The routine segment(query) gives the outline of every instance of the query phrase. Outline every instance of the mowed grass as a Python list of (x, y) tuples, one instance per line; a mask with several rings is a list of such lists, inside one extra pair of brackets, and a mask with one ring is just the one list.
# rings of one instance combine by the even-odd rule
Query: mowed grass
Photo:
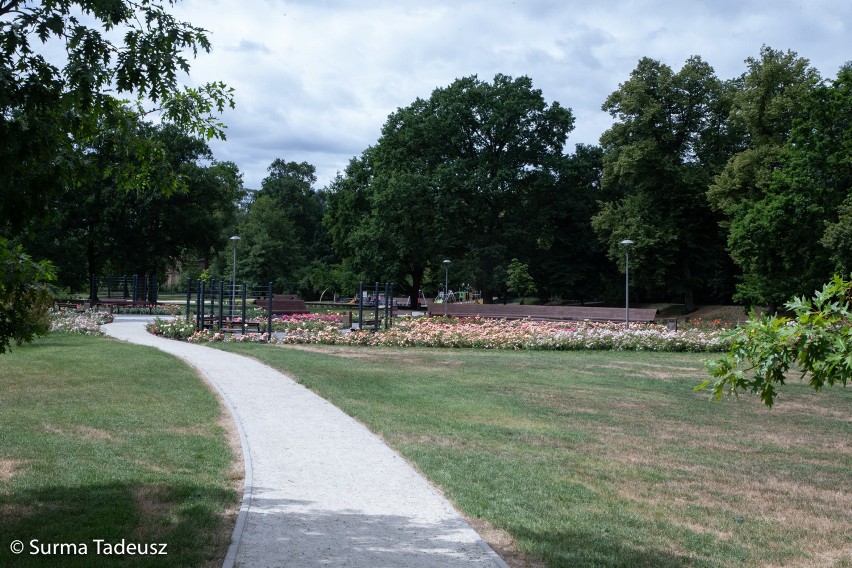
[(816, 394), (799, 384), (790, 385), (771, 411), (750, 396), (714, 402), (692, 388), (706, 377), (700, 355), (629, 352), (509, 352), (425, 349), (417, 350), (328, 347), (277, 348), (242, 344), (220, 344), (223, 349), (250, 355), (284, 371), (362, 421), (437, 484), (477, 526), (496, 526), (498, 549), (512, 550), (499, 531), (505, 531), (528, 557), (552, 567), (605, 566), (639, 567), (724, 566), (852, 566), (852, 392), (839, 388)]
[[(234, 459), (219, 402), (192, 370), (177, 359), (156, 350), (102, 338), (65, 334), (53, 334), (0, 356), (0, 566), (221, 566), (230, 538), (239, 497), (235, 484), (242, 471), (233, 471)], [(97, 555), (95, 539), (111, 543), (166, 543), (167, 556)], [(36, 548), (64, 544), (86, 545), (87, 555), (73, 554), (69, 547), (56, 554), (33, 554), (32, 540)], [(16, 539), (26, 544), (23, 553), (14, 556), (9, 548)]]

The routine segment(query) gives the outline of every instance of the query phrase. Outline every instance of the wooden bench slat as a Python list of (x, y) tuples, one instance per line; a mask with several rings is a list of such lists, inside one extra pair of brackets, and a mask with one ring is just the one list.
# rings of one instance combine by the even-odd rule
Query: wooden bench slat
[[(298, 296), (293, 294), (273, 294), (271, 310), (274, 315), (290, 315), (310, 313), (304, 300), (298, 298)], [(253, 303), (264, 310), (269, 310), (269, 298), (262, 297), (254, 300)]]
[[(242, 331), (243, 321), (234, 321), (227, 318), (223, 318), (222, 323), (222, 331), (231, 332), (238, 331)], [(204, 316), (202, 324), (203, 328), (216, 329), (219, 323), (218, 317), (214, 316)], [(246, 330), (254, 330), (259, 333), (261, 324), (258, 322), (250, 321), (246, 321), (245, 326)]]

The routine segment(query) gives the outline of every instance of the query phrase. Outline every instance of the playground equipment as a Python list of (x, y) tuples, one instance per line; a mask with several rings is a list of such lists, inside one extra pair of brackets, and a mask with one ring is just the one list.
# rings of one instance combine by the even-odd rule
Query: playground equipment
[[(272, 282), (269, 282), (265, 290), (252, 290), (251, 294), (246, 284), (235, 284), (232, 290), (230, 281), (219, 281), (217, 287), (214, 282), (209, 285), (203, 280), (198, 280), (194, 290), (195, 296), (195, 307), (196, 329), (213, 328), (221, 331), (238, 332), (245, 334), (248, 328), (257, 332), (266, 331), (271, 335), (272, 330), (273, 306)], [(247, 322), (247, 298), (252, 297), (257, 298), (261, 296), (267, 300), (267, 318), (266, 327), (263, 331), (259, 322)], [(193, 289), (190, 285), (187, 289), (186, 304), (186, 319), (190, 321)], [(235, 300), (238, 296), (241, 300), (238, 314)]]
[[(463, 289), (456, 292), (452, 290), (448, 290), (445, 299), (443, 291), (439, 291), (437, 295), (432, 302), (436, 304), (447, 303), (457, 303), (478, 304), (482, 304), (481, 292), (474, 291), (469, 287), (464, 287)], [(424, 306), (427, 302), (425, 296), (423, 299)]]
[[(358, 329), (365, 329), (367, 323), (371, 324), (373, 332), (378, 331), (380, 326), (380, 309), (384, 310), (384, 326), (385, 330), (389, 329), (392, 319), (394, 306), (393, 297), (393, 283), (387, 281), (384, 286), (384, 295), (380, 294), (380, 282), (375, 282), (375, 292), (373, 296), (369, 296), (369, 292), (365, 292), (364, 283), (362, 280), (359, 284), (359, 293), (357, 298), (358, 314)], [(364, 307), (373, 307), (374, 311), (374, 316), (372, 321), (368, 322), (364, 321)]]

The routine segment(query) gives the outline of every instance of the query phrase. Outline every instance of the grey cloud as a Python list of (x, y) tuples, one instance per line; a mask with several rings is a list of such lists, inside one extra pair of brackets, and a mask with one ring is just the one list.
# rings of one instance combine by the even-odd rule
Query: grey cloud
[(418, 3), (389, 0), (258, 0), (250, 10), (226, 0), (187, 0), (181, 3), (185, 19), (212, 31), (214, 61), (198, 65), (197, 82), (221, 80), (236, 88), (237, 108), (222, 117), (229, 126), (227, 143), (213, 145), (216, 158), (234, 160), (244, 172), (247, 187), (258, 187), (272, 159), (307, 160), (317, 167), (320, 187), (376, 139), (389, 113), (461, 77), (475, 75), (490, 81), (496, 73), (529, 76), (548, 101), (556, 101), (573, 110), (577, 125), (568, 142), (596, 144), (601, 133), (611, 125), (611, 117), (599, 109), (605, 98), (627, 78), (641, 56), (654, 57), (678, 69), (691, 54), (701, 55), (726, 80), (745, 71), (744, 58), (757, 56), (762, 43), (777, 49), (790, 49), (811, 60), (824, 76), (831, 78), (849, 57), (848, 38), (852, 33), (852, 2), (833, 0), (699, 0), (685, 4), (680, 0), (597, 0), (593, 2), (557, 2), (550, 0), (436, 0)]
[(247, 40), (246, 39), (240, 41), (237, 46), (230, 49), (233, 51), (240, 52), (253, 53), (251, 52), (266, 54), (270, 54), (273, 52), (264, 43), (260, 43)]

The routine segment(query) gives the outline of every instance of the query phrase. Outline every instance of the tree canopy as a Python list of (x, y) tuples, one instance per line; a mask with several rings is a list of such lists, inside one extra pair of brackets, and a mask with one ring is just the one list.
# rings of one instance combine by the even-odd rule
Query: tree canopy
[(777, 51), (764, 46), (759, 58), (749, 58), (731, 109), (730, 123), (745, 132), (744, 147), (732, 155), (709, 189), (708, 196), (713, 207), (725, 215), (728, 251), (742, 273), (734, 299), (749, 304), (768, 305), (772, 311), (789, 297), (817, 287), (829, 274), (828, 251), (818, 242), (824, 231), (824, 224), (834, 213), (828, 211), (837, 194), (808, 175), (810, 158), (801, 161), (803, 149), (790, 139), (798, 125), (816, 126), (809, 116), (813, 109), (812, 98), (821, 81), (817, 71), (795, 53)]
[[(0, 1), (0, 192), (0, 224), (19, 229), (42, 211), (49, 198), (66, 187), (74, 187), (80, 174), (83, 147), (105, 127), (134, 129), (136, 120), (155, 112), (162, 120), (208, 137), (224, 137), (224, 126), (212, 115), (233, 104), (231, 90), (221, 83), (211, 83), (198, 88), (182, 87), (177, 78), (191, 69), (187, 57), (211, 49), (204, 30), (173, 18), (163, 3), (152, 0), (104, 2), (97, 0), (26, 2), (19, 0)], [(136, 162), (144, 164), (156, 155), (149, 146), (129, 144), (124, 150), (136, 154)], [(128, 189), (133, 189), (138, 176), (128, 177)], [(122, 41), (111, 40), (121, 33)]]
[[(194, 90), (179, 84), (192, 56), (211, 49), (203, 30), (169, 15), (170, 0), (93, 0), (28, 2), (0, 0), (0, 247), (6, 257), (27, 259), (19, 272), (47, 281), (55, 272), (32, 258), (53, 258), (60, 284), (72, 286), (97, 271), (162, 271), (180, 257), (189, 275), (207, 268), (214, 277), (231, 273), (229, 235), (240, 234), (238, 277), (250, 283), (317, 296), (330, 289), (351, 296), (359, 281), (394, 281), (397, 290), (414, 298), (443, 286), (442, 260), (451, 259), (451, 286), (478, 288), (486, 302), (535, 289), (540, 297), (568, 301), (617, 301), (621, 296), (622, 240), (631, 239), (631, 280), (638, 300), (681, 301), (688, 312), (699, 303), (737, 301), (774, 307), (793, 295), (808, 293), (831, 275), (852, 271), (852, 126), (851, 65), (844, 66), (833, 81), (823, 80), (803, 57), (764, 46), (739, 77), (721, 80), (706, 61), (693, 55), (678, 70), (646, 56), (601, 106), (615, 119), (597, 146), (577, 145), (572, 153), (565, 148), (575, 120), (570, 109), (547, 99), (528, 76), (463, 77), (389, 114), (377, 141), (352, 159), (327, 187), (318, 189), (315, 166), (276, 158), (257, 192), (245, 192), (237, 165), (215, 161), (205, 141), (225, 134), (215, 115), (232, 103), (232, 92), (218, 82)], [(0, 292), (8, 295), (17, 281), (6, 280)]]
[(288, 162), (278, 157), (268, 168), (268, 175), (262, 181), (260, 190), (254, 194), (248, 206), (248, 211), (238, 228), (241, 239), (239, 246), (245, 251), (240, 255), (239, 274), (253, 285), (262, 285), (272, 281), (276, 291), (307, 291), (317, 265), (327, 261), (328, 241), (322, 222), (326, 205), (324, 194), (312, 187), (316, 181), (315, 168), (306, 162)]
[(429, 270), (435, 271), (444, 257), (454, 258), (454, 274), (484, 291), (486, 297), (505, 287), (505, 269), (512, 255), (528, 258), (536, 238), (547, 230), (533, 220), (542, 196), (556, 180), (568, 134), (573, 128), (573, 115), (556, 102), (548, 105), (528, 77), (513, 78), (499, 74), (489, 83), (472, 76), (457, 80), (445, 88), (436, 89), (428, 100), (419, 99), (390, 115), (377, 144), (363, 153), (333, 185), (327, 221), (339, 254), (360, 251), (358, 266), (378, 278), (393, 279), (415, 298)]
[[(33, 223), (44, 218), (50, 205), (66, 192), (107, 179), (124, 191), (137, 191), (151, 186), (167, 194), (184, 188), (181, 175), (162, 175), (164, 147), (153, 138), (137, 135), (139, 121), (155, 114), (163, 122), (206, 137), (224, 137), (224, 127), (214, 115), (233, 105), (232, 91), (220, 82), (196, 88), (181, 86), (178, 76), (191, 70), (188, 58), (211, 48), (203, 29), (175, 19), (166, 9), (173, 2), (114, 0), (47, 0), (37, 3), (20, 0), (1, 0), (0, 5), (0, 237), (0, 252), (14, 257), (20, 245), (7, 241), (33, 231)], [(95, 168), (90, 153), (104, 130), (124, 139), (118, 159), (109, 166)], [(26, 296), (15, 292), (22, 283), (15, 274), (37, 275), (30, 269), (7, 273), (0, 282), (0, 297), (13, 302), (11, 312), (24, 315)], [(31, 338), (26, 320), (17, 317), (0, 330), (0, 345), (10, 337)]]
[(713, 178), (721, 169), (734, 146), (735, 138), (725, 126), (731, 103), (732, 85), (718, 80), (711, 66), (698, 57), (691, 57), (677, 73), (666, 65), (648, 58), (642, 58), (628, 80), (609, 96), (603, 106), (617, 121), (602, 135), (603, 159), (602, 189), (616, 198), (605, 203), (593, 220), (596, 233), (605, 244), (609, 256), (615, 263), (623, 254), (619, 242), (629, 238), (636, 242), (633, 258), (638, 282), (647, 288), (662, 287), (670, 293), (682, 294), (687, 311), (694, 309), (694, 293), (725, 268), (721, 236), (718, 229), (719, 218), (707, 207), (705, 194)]

